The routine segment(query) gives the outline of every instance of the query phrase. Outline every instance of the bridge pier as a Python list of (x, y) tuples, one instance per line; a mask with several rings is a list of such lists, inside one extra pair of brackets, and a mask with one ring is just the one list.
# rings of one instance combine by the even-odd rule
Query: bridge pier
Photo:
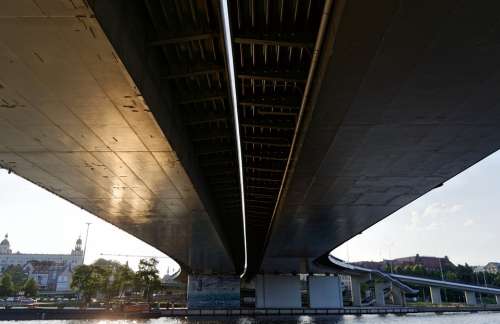
[(240, 279), (238, 276), (222, 275), (188, 275), (187, 304), (188, 308), (240, 308)]
[(361, 290), (361, 286), (362, 280), (361, 279), (357, 277), (351, 276), (351, 292), (352, 306), (359, 307), (361, 306), (362, 302)]
[[(477, 305), (477, 302), (476, 293), (472, 291), (465, 291), (465, 294), (466, 304), (471, 305)], [(498, 299), (497, 300), (498, 302)]]
[(386, 283), (375, 283), (374, 287), (375, 289), (375, 305), (378, 306), (385, 306), (385, 294), (384, 290), (388, 287), (388, 284)]
[(500, 305), (500, 295), (495, 295), (495, 297), (497, 305)]
[(392, 287), (392, 291), (393, 301), (395, 305), (405, 306), (405, 296), (404, 292), (402, 292), (400, 288), (393, 285)]
[(430, 285), (430, 290), (431, 300), (432, 304), (442, 304), (441, 294), (441, 290), (439, 287), (431, 286)]
[(309, 299), (309, 303), (311, 308), (343, 308), (343, 300), (341, 288), (341, 282), (339, 276), (312, 276), (312, 275), (308, 277)]
[(255, 288), (256, 308), (301, 308), (302, 304), (301, 297), (301, 288), (300, 279), (298, 276), (286, 275), (271, 275), (265, 274), (263, 275), (257, 275), (255, 283)]

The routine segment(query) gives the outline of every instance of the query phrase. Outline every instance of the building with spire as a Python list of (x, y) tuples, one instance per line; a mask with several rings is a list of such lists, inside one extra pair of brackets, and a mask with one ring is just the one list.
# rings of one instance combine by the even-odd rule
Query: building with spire
[(4, 239), (0, 243), (0, 255), (4, 255), (11, 254), (12, 252), (10, 248), (10, 244), (8, 240), (8, 234), (6, 234)]
[(74, 247), (69, 254), (43, 254), (21, 253), (19, 252), (13, 253), (11, 247), (7, 233), (4, 239), (0, 243), (0, 273), (12, 266), (20, 266), (28, 276), (36, 280), (42, 291), (68, 291), (71, 280), (71, 274), (76, 266), (83, 264), (84, 254), (82, 247), (82, 239), (78, 238)]

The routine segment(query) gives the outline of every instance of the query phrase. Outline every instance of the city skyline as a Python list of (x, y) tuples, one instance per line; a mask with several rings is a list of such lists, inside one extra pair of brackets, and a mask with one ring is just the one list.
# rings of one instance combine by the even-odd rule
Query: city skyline
[[(500, 260), (500, 252), (487, 248), (500, 243), (493, 229), (499, 227), (500, 223), (494, 212), (494, 208), (488, 208), (496, 203), (495, 197), (500, 193), (500, 185), (495, 183), (494, 172), (500, 165), (500, 153), (497, 152), (447, 182), (441, 187), (431, 191), (332, 251), (335, 256), (350, 261), (364, 261), (390, 259), (418, 254), (436, 256), (448, 256), (453, 263), (483, 265), (491, 261)], [(85, 241), (86, 223), (91, 222), (87, 251), (86, 264), (102, 257), (129, 263), (134, 269), (137, 265), (139, 257), (120, 257), (115, 255), (159, 256), (161, 274), (178, 267), (176, 263), (161, 252), (127, 233), (53, 194), (5, 170), (0, 170), (0, 186), (11, 189), (0, 194), (0, 214), (2, 218), (0, 229), (0, 237), (8, 233), (13, 252), (30, 253), (69, 253), (79, 235)]]
[[(57, 254), (70, 253), (77, 239), (81, 237), (85, 245), (86, 223), (91, 223), (89, 232), (85, 263), (89, 264), (102, 257), (119, 261), (123, 263), (128, 262), (133, 269), (137, 269), (140, 257), (120, 257), (115, 255), (154, 256), (158, 258), (160, 274), (164, 276), (169, 268), (171, 273), (178, 269), (177, 263), (161, 252), (131, 235), (61, 198), (12, 173), (8, 174), (7, 170), (0, 169), (0, 187), (11, 189), (0, 192), (0, 234), (1, 240), (8, 232), (12, 252), (31, 253), (53, 253)], [(114, 255), (115, 256), (101, 255), (101, 253)]]

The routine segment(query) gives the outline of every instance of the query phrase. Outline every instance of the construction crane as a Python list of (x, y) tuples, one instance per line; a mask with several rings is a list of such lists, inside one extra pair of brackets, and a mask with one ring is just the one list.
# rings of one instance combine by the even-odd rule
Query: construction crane
[(116, 254), (100, 253), (101, 256), (107, 256), (126, 257), (142, 258), (146, 258), (165, 259), (171, 259), (170, 257), (166, 256), (160, 256), (142, 255), (136, 255), (120, 254)]

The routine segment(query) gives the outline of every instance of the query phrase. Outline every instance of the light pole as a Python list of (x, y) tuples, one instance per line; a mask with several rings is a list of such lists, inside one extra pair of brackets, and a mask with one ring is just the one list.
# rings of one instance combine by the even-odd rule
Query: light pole
[[(474, 271), (476, 278), (476, 282), (478, 286), (480, 285), (478, 277), (478, 272), (476, 271)], [(482, 294), (480, 293), (479, 292), (480, 304), (482, 304)]]
[(88, 240), (89, 228), (91, 224), (90, 222), (87, 222), (87, 227), (85, 241), (84, 247), (83, 256), (82, 264), (84, 264), (86, 254), (87, 244)]
[(391, 254), (392, 248), (395, 244), (396, 243), (392, 242), (387, 244), (389, 256), (390, 268), (390, 272), (393, 273), (393, 267), (392, 252)]
[[(439, 257), (438, 259), (439, 263), (441, 278), (442, 281), (444, 281), (444, 275), (442, 265), (441, 258)], [(449, 301), (447, 299), (447, 291), (445, 287), (444, 292), (445, 298), (445, 302)]]

